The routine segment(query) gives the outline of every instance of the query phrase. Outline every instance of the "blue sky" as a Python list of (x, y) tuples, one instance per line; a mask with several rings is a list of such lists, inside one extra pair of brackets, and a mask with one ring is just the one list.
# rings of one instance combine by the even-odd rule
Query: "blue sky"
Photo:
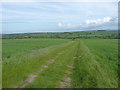
[(36, 32), (62, 32), (87, 30), (106, 29), (117, 29), (118, 9), (118, 3), (116, 2), (39, 2), (34, 1), (30, 2), (3, 2), (2, 9), (2, 11), (0, 8), (0, 12), (3, 16), (1, 20), (0, 18), (0, 28), (2, 23), (3, 29), (2, 33), (17, 33)]

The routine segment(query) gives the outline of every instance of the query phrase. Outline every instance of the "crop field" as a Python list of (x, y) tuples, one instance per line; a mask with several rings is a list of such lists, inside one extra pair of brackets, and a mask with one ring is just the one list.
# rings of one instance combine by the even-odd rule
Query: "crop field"
[(3, 65), (2, 74), (2, 87), (5, 88), (117, 88), (118, 86), (118, 39), (78, 39), (74, 40), (68, 39), (35, 39), (31, 38), (33, 39), (3, 39), (2, 45), (3, 50), (2, 52), (3, 56), (2, 67)]

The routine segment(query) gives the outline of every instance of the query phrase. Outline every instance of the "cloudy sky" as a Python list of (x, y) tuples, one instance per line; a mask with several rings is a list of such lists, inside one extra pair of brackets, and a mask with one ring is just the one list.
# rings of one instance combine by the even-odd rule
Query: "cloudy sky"
[(4, 16), (0, 19), (0, 28), (2, 23), (3, 28), (2, 33), (17, 33), (36, 32), (62, 32), (75, 31), (94, 30), (99, 30), (101, 29), (110, 30), (114, 29), (115, 30), (117, 29), (118, 9), (118, 4), (117, 0), (114, 0), (114, 3), (112, 0), (104, 2), (96, 2), (95, 0), (91, 0), (91, 2), (86, 1), (86, 0), (83, 2), (78, 0), (73, 2), (74, 1), (68, 2), (69, 1), (64, 2), (62, 1), (41, 2), (37, 0), (26, 0), (19, 2), (21, 0), (4, 0), (2, 4), (2, 6), (0, 10), (0, 16)]

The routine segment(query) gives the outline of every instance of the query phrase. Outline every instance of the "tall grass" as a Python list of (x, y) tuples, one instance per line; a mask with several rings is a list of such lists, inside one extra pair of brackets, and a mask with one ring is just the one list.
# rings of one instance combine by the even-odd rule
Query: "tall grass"
[[(74, 74), (73, 79), (74, 87), (77, 88), (117, 88), (118, 86), (117, 66), (117, 46), (117, 41), (115, 40), (82, 40), (78, 46), (79, 48), (76, 55), (77, 58), (75, 59), (74, 66)], [(111, 44), (113, 45), (110, 45)], [(110, 52), (111, 51), (113, 52)]]

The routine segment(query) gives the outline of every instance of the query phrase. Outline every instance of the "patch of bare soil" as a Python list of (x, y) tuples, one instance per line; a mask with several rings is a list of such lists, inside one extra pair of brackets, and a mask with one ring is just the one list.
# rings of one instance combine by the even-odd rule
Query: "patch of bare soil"
[(63, 82), (60, 82), (61, 89), (62, 88), (71, 88), (72, 84), (71, 86), (72, 79), (69, 77), (65, 77)]
[(55, 60), (53, 59), (51, 60), (49, 60), (48, 63), (49, 64), (53, 63)]
[(72, 72), (70, 71), (66, 71), (67, 74), (72, 74)]
[[(66, 72), (68, 76), (67, 76), (64, 77), (62, 82), (60, 82), (60, 88), (72, 88), (72, 80), (69, 76), (69, 75), (73, 73), (70, 71), (66, 71)], [(72, 69), (73, 67), (73, 65), (67, 65), (67, 67)]]
[(73, 68), (73, 65), (67, 65), (68, 68)]
[(33, 82), (38, 75), (31, 75), (23, 81), (20, 85), (19, 88), (23, 88), (29, 84)]
[(78, 57), (73, 57), (73, 59), (76, 59)]

